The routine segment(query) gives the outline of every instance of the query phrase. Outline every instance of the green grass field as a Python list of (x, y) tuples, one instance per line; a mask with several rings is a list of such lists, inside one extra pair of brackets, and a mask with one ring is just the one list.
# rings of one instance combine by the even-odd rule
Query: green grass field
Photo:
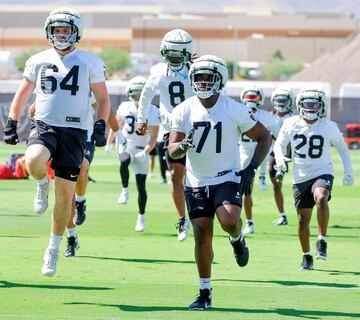
[[(256, 185), (254, 192), (254, 218), (256, 233), (246, 238), (250, 249), (250, 260), (247, 268), (239, 268), (236, 264), (226, 236), (217, 223), (214, 237), (213, 292), (213, 309), (203, 312), (188, 311), (187, 307), (193, 300), (198, 290), (198, 279), (193, 252), (194, 241), (192, 236), (182, 244), (178, 242), (175, 229), (176, 217), (169, 191), (169, 186), (159, 184), (159, 173), (155, 179), (148, 179), (147, 229), (141, 234), (134, 232), (137, 210), (137, 195), (132, 176), (130, 188), (130, 200), (127, 205), (119, 206), (117, 200), (121, 187), (119, 179), (117, 158), (114, 153), (110, 155), (98, 148), (90, 175), (98, 182), (89, 184), (88, 193), (88, 215), (86, 223), (78, 229), (81, 246), (75, 258), (60, 257), (57, 274), (52, 278), (43, 277), (40, 272), (44, 250), (47, 246), (50, 227), (51, 209), (42, 215), (33, 214), (32, 206), (35, 189), (35, 180), (0, 180), (0, 319), (164, 319), (168, 320), (275, 319), (360, 319), (360, 175), (360, 151), (351, 153), (357, 180), (354, 187), (348, 188), (342, 187), (342, 166), (334, 153), (336, 173), (333, 197), (330, 203), (331, 213), (328, 243), (328, 261), (315, 261), (314, 271), (308, 272), (297, 271), (301, 260), (301, 250), (297, 235), (296, 215), (293, 205), (290, 174), (285, 177), (284, 188), (289, 225), (278, 227), (272, 223), (277, 217), (271, 189), (260, 192)], [(11, 147), (1, 144), (0, 149), (0, 161), (4, 162), (10, 152), (23, 152), (24, 146)], [(311, 244), (314, 250), (316, 239), (316, 215), (313, 215)], [(49, 208), (53, 207), (54, 195), (51, 191)], [(65, 240), (60, 250), (65, 251)]]

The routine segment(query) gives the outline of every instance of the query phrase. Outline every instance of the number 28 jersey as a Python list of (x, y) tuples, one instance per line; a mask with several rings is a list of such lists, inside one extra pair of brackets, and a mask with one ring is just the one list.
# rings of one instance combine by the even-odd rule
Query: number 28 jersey
[(197, 96), (191, 97), (175, 108), (172, 114), (172, 126), (171, 131), (182, 132), (186, 134), (193, 128), (195, 129), (193, 136), (193, 143), (195, 147), (188, 149), (186, 159), (186, 186), (195, 187), (214, 185), (229, 181), (239, 182), (241, 180), (234, 173), (240, 169), (240, 158), (238, 150), (238, 140), (241, 133), (250, 130), (256, 123), (255, 118), (250, 115), (247, 108), (226, 95), (220, 94), (217, 103), (211, 108), (205, 108), (200, 102)]
[(53, 48), (38, 53), (29, 58), (25, 66), (23, 77), (36, 84), (35, 92), (36, 94), (36, 112), (34, 118), (42, 121), (49, 125), (63, 127), (72, 127), (87, 130), (86, 120), (91, 109), (89, 108), (91, 95), (91, 85), (97, 83), (105, 82), (105, 66), (101, 59), (90, 53), (77, 49), (64, 56), (60, 56)]
[[(297, 115), (284, 120), (281, 130), (275, 144), (281, 147), (291, 144), (291, 148), (293, 164), (293, 182), (296, 184), (310, 180), (324, 174), (328, 174), (333, 175), (333, 168), (331, 156), (331, 146), (338, 147), (343, 141), (343, 137), (336, 123), (325, 118), (320, 118), (313, 124), (307, 124), (301, 117)], [(275, 151), (275, 158), (277, 154)]]

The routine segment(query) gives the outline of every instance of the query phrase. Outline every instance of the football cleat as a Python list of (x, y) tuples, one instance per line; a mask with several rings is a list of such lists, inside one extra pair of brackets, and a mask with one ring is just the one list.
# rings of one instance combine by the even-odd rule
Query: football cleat
[(67, 242), (68, 242), (66, 251), (64, 252), (64, 256), (66, 257), (70, 257), (75, 256), (75, 252), (80, 248), (80, 244), (79, 240), (77, 236), (72, 236), (67, 238)]
[(317, 240), (316, 245), (316, 258), (319, 259), (326, 260), (327, 256), (327, 244), (325, 240)]
[(117, 204), (126, 204), (128, 200), (129, 196), (129, 192), (128, 189), (123, 188), (121, 193), (119, 197), (117, 202), (119, 203)]
[(200, 289), (198, 295), (193, 303), (188, 306), (189, 310), (203, 310), (211, 308), (212, 302), (212, 289)]
[(188, 219), (184, 218), (180, 218), (178, 221), (176, 228), (178, 229), (178, 239), (179, 241), (183, 241), (187, 239), (188, 237), (188, 232), (190, 227), (190, 223)]
[(56, 272), (56, 268), (58, 259), (59, 257), (58, 250), (53, 248), (50, 248), (48, 247), (45, 252), (44, 257), (44, 263), (42, 267), (41, 271), (44, 276), (49, 276), (49, 277), (53, 276)]
[(234, 255), (237, 263), (240, 267), (244, 267), (248, 264), (249, 256), (249, 250), (246, 243), (245, 238), (244, 236), (234, 242), (229, 238), (229, 240), (233, 248)]
[(249, 234), (254, 233), (255, 229), (254, 231), (254, 224), (251, 222), (247, 222), (243, 231), (244, 234)]
[(299, 270), (304, 271), (309, 270), (313, 270), (313, 259), (312, 255), (308, 254), (307, 255), (303, 255), (303, 260), (300, 266)]
[(82, 225), (84, 222), (86, 218), (86, 200), (80, 201), (82, 202), (75, 201), (75, 215), (73, 219), (73, 223), (77, 225)]
[(50, 189), (51, 185), (51, 181), (48, 177), (48, 181), (46, 183), (42, 184), (37, 183), (36, 192), (36, 194), (34, 200), (34, 211), (39, 214), (43, 213), (47, 210), (48, 204), (48, 196)]
[(266, 182), (266, 177), (264, 176), (259, 176), (259, 180), (258, 182), (260, 190), (264, 191), (267, 190), (268, 186)]
[(286, 215), (281, 215), (279, 219), (275, 221), (275, 224), (278, 225), (287, 225), (288, 223)]
[(135, 231), (139, 232), (143, 232), (145, 229), (145, 218), (144, 214), (138, 214), (137, 220), (136, 222)]

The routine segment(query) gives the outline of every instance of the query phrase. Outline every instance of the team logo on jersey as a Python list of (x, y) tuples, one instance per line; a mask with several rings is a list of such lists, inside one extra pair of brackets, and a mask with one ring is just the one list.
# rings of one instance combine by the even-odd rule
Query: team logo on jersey
[(249, 112), (249, 114), (250, 118), (254, 121), (256, 121), (256, 119), (253, 113), (251, 112)]
[(235, 197), (236, 198), (238, 199), (241, 198), (240, 192), (238, 191), (237, 190)]

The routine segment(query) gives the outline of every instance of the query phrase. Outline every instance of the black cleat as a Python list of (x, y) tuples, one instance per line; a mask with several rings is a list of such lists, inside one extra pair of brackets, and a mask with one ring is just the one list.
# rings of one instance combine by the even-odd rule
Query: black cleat
[(188, 306), (189, 310), (203, 310), (211, 308), (212, 300), (212, 289), (201, 289), (200, 288), (199, 293), (196, 299), (193, 303)]
[(86, 200), (80, 201), (82, 202), (75, 201), (75, 215), (73, 219), (73, 223), (77, 225), (79, 225), (83, 224), (86, 218)]
[(327, 256), (327, 244), (325, 240), (318, 240), (316, 243), (316, 258), (319, 259), (326, 260)]
[(313, 259), (312, 255), (306, 254), (308, 255), (303, 255), (303, 260), (300, 266), (299, 270), (303, 271), (306, 270), (313, 270)]
[(237, 263), (240, 267), (244, 267), (248, 264), (249, 256), (249, 250), (246, 243), (245, 238), (243, 235), (242, 238), (241, 238), (235, 242), (231, 241), (231, 240), (229, 237), (230, 242), (233, 247), (234, 255)]
[(66, 257), (70, 257), (75, 256), (75, 252), (80, 248), (80, 244), (78, 239), (76, 235), (76, 237), (72, 236), (67, 238), (68, 243), (66, 251), (64, 252), (64, 256)]
[(287, 217), (284, 215), (283, 215), (277, 220), (276, 220), (275, 224), (278, 225), (288, 225)]

